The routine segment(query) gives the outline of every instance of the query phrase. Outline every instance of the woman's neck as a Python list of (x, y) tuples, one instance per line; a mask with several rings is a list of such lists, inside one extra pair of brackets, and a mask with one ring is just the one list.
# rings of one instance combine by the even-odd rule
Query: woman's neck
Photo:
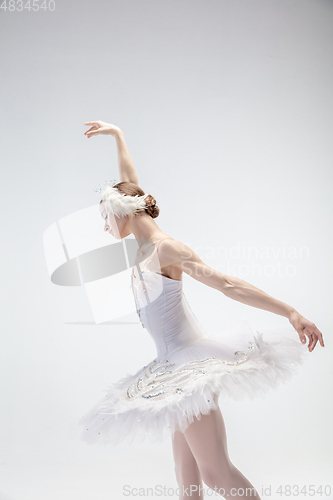
[(131, 231), (139, 243), (139, 247), (145, 244), (149, 241), (155, 243), (161, 239), (168, 236), (160, 230), (156, 223), (148, 214), (142, 215), (137, 214), (133, 218), (131, 222)]

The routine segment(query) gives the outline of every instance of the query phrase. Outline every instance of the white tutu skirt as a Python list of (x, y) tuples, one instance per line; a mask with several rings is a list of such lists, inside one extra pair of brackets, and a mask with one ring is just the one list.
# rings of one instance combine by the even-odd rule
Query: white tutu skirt
[(108, 386), (105, 397), (78, 420), (82, 439), (89, 444), (101, 443), (115, 445), (125, 442), (142, 441), (147, 439), (151, 442), (161, 442), (178, 430), (184, 432), (195, 418), (199, 419), (218, 407), (214, 399), (218, 395), (218, 401), (264, 398), (269, 391), (289, 381), (306, 359), (308, 352), (307, 346), (301, 344), (296, 331), (290, 336), (279, 333), (253, 333), (247, 322), (241, 322), (231, 329), (222, 333), (210, 335), (187, 347), (182, 348), (163, 359), (156, 358), (134, 374), (129, 374), (120, 380)]

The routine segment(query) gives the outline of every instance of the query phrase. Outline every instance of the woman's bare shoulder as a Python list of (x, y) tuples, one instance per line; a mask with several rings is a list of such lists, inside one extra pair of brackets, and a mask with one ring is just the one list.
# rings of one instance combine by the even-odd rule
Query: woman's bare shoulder
[(160, 240), (159, 245), (159, 252), (160, 258), (169, 263), (176, 262), (180, 263), (181, 262), (195, 256), (195, 254), (191, 248), (184, 243), (172, 237), (168, 236)]
[(171, 239), (166, 239), (161, 242), (161, 247), (160, 256), (161, 266), (171, 266), (175, 273), (184, 272), (195, 279), (211, 287), (220, 291), (223, 291), (228, 284), (227, 276), (206, 264), (189, 246), (179, 240)]

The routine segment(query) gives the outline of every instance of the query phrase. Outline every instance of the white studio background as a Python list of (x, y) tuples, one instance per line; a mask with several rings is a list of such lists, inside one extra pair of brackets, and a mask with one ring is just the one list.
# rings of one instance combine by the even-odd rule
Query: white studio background
[[(19, 2), (11, 2), (15, 9), (1, 9), (1, 151), (2, 304), (0, 367), (1, 401), (0, 446), (0, 500), (100, 500), (125, 498), (123, 486), (150, 488), (159, 485), (177, 488), (170, 440), (158, 445), (136, 444), (117, 447), (87, 446), (77, 435), (77, 419), (102, 397), (107, 384), (135, 371), (155, 357), (155, 346), (134, 312), (107, 324), (95, 324), (84, 288), (52, 285), (44, 262), (43, 233), (51, 224), (70, 214), (100, 202), (93, 190), (106, 179), (118, 178), (116, 149), (113, 137), (85, 138), (84, 121), (103, 120), (121, 127), (138, 172), (141, 187), (155, 196), (161, 211), (157, 223), (163, 231), (192, 247), (208, 265), (243, 279), (292, 306), (317, 325), (324, 335), (326, 347), (317, 346), (296, 378), (262, 400), (221, 405), (227, 428), (229, 450), (232, 461), (261, 493), (261, 487), (332, 485), (332, 463), (332, 227), (333, 1), (326, 0), (181, 0), (55, 1), (55, 11), (19, 9)], [(194, 312), (207, 332), (216, 332), (246, 319), (255, 331), (289, 327), (288, 319), (235, 302), (185, 275), (184, 290)], [(253, 258), (248, 249), (255, 248), (260, 254)]]

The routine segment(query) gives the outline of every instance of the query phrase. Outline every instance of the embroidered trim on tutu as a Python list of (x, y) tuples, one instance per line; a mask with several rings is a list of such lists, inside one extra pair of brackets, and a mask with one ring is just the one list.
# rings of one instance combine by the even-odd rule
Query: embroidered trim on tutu
[(242, 351), (236, 351), (235, 355), (243, 354), (243, 358), (236, 361), (228, 361), (212, 357), (201, 360), (196, 360), (188, 362), (172, 370), (176, 363), (170, 363), (168, 359), (162, 362), (152, 361), (149, 365), (145, 366), (141, 374), (128, 388), (125, 396), (127, 400), (132, 400), (136, 397), (162, 399), (169, 395), (184, 391), (184, 387), (188, 384), (193, 382), (201, 376), (208, 374), (211, 369), (214, 365), (237, 365), (248, 360), (249, 354), (254, 351), (256, 345), (259, 349), (259, 343), (255, 342), (249, 342), (250, 346), (248, 352)]

